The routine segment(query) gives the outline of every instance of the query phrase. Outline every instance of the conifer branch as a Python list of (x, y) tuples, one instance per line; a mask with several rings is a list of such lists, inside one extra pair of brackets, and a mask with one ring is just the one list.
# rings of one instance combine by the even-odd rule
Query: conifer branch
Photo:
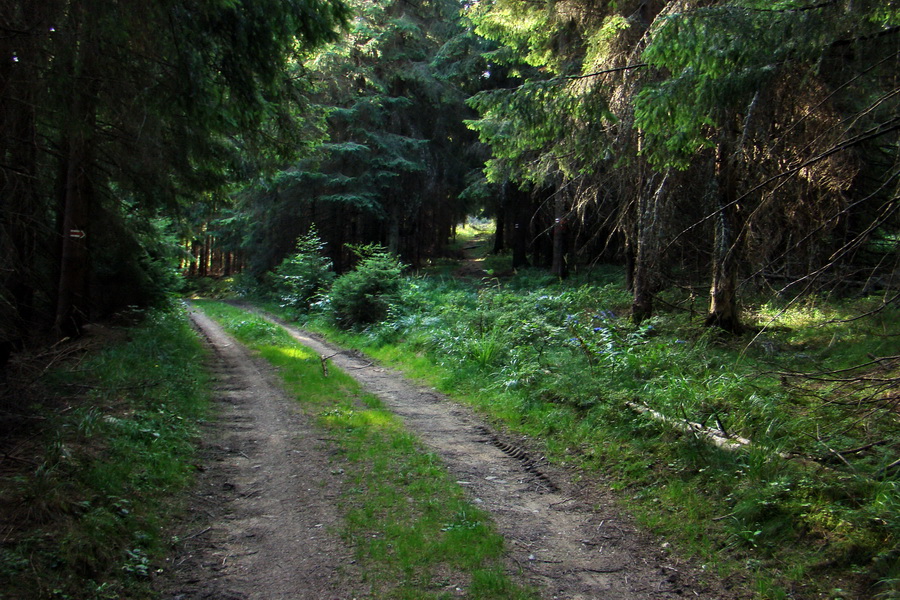
[(603, 70), (581, 75), (577, 75), (558, 77), (549, 81), (564, 80), (576, 80), (583, 79), (629, 70), (643, 68), (649, 66), (649, 63), (637, 63), (635, 64), (627, 65)]
[(900, 33), (900, 26), (893, 26), (873, 34), (846, 39), (837, 40), (831, 43), (832, 48), (845, 46), (864, 41), (867, 41), (884, 37), (898, 33)]
[(797, 13), (820, 9), (821, 8), (827, 8), (837, 4), (837, 0), (828, 0), (808, 6), (795, 8), (783, 8), (779, 9), (773, 8), (758, 8), (746, 7), (747, 11), (771, 13)]
[[(799, 164), (769, 177), (751, 188), (729, 203), (721, 208), (729, 208), (742, 202), (752, 194), (772, 183), (794, 175), (805, 168), (817, 163), (837, 153), (869, 140), (875, 139), (893, 131), (900, 130), (900, 116), (896, 116), (891, 119), (857, 135), (832, 146), (828, 149), (812, 157), (805, 160)], [(683, 235), (716, 216), (720, 212), (717, 210), (704, 217), (677, 235), (669, 245), (673, 244)]]

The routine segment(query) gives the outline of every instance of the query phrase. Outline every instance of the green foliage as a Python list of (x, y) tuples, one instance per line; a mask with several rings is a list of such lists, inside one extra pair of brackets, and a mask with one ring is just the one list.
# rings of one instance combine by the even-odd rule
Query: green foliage
[(487, 39), (497, 41), (512, 52), (494, 52), (489, 56), (497, 62), (511, 62), (515, 67), (523, 63), (533, 67), (544, 68), (557, 75), (568, 70), (569, 57), (563, 52), (559, 52), (560, 46), (564, 46), (571, 32), (572, 22), (559, 14), (557, 5), (528, 4), (511, 0), (500, 0), (487, 3), (473, 3), (465, 7), (465, 15), (475, 26), (475, 32)]
[(792, 43), (799, 37), (786, 38), (784, 28), (797, 26), (792, 12), (771, 12), (746, 9), (737, 4), (715, 6), (667, 16), (654, 23), (652, 42), (642, 55), (649, 64), (672, 73), (661, 81), (647, 86), (635, 96), (635, 122), (649, 140), (644, 152), (652, 162), (661, 166), (688, 167), (692, 156), (701, 149), (715, 145), (709, 127), (730, 127), (726, 115), (737, 109), (744, 109), (764, 83), (773, 77), (777, 65), (790, 55), (793, 60), (801, 59)]
[[(258, 217), (251, 225), (253, 233), (247, 245), (258, 273), (267, 270), (291, 252), (284, 246), (313, 222), (330, 246), (337, 270), (345, 271), (352, 259), (343, 249), (344, 244), (386, 242), (391, 251), (403, 257), (420, 256), (423, 245), (432, 246), (424, 254), (436, 252), (456, 219), (464, 218), (463, 202), (457, 200), (466, 172), (478, 167), (477, 157), (468, 151), (471, 139), (461, 120), (468, 114), (456, 72), (457, 62), (470, 60), (465, 49), (475, 40), (459, 26), (458, 5), (448, 0), (425, 3), (389, 2), (350, 2), (356, 15), (341, 38), (309, 55), (303, 65), (316, 84), (309, 96), (324, 114), (323, 137), (308, 156), (285, 167), (268, 181), (246, 187), (244, 198)], [(439, 197), (443, 207), (436, 211), (434, 203)]]
[(598, 144), (606, 144), (603, 133), (615, 119), (602, 97), (587, 89), (565, 85), (565, 79), (529, 81), (514, 89), (485, 90), (469, 99), (469, 104), (479, 112), (480, 119), (466, 121), (468, 126), (479, 133), (479, 139), (492, 147), (493, 156), (486, 165), (485, 172), (489, 182), (500, 183), (509, 180), (544, 185), (560, 175), (571, 178), (592, 171), (602, 165), (598, 160)]
[(325, 245), (320, 239), (314, 226), (307, 233), (297, 239), (295, 253), (285, 258), (273, 273), (276, 289), (281, 301), (284, 305), (303, 310), (308, 310), (313, 302), (329, 288), (334, 279), (331, 259), (323, 254)]
[(667, 15), (654, 22), (649, 43), (643, 53), (643, 59), (664, 74), (662, 78), (645, 86), (634, 98), (635, 124), (647, 137), (643, 152), (655, 165), (687, 168), (694, 153), (714, 144), (716, 129), (735, 127), (728, 119), (735, 111), (745, 115), (751, 111), (751, 101), (788, 68), (814, 70), (817, 61), (823, 60), (837, 40), (877, 33), (882, 26), (881, 19), (890, 20), (889, 11), (877, 3), (863, 2), (849, 14), (838, 4), (822, 3), (812, 6), (792, 1), (775, 3), (752, 0), (734, 0)]
[(360, 260), (353, 270), (335, 279), (328, 297), (329, 308), (334, 320), (340, 327), (347, 329), (360, 325), (374, 324), (384, 320), (388, 315), (390, 310), (400, 301), (401, 277), (403, 265), (398, 258), (382, 248), (374, 245), (367, 245), (354, 248)]
[[(192, 481), (194, 443), (207, 405), (200, 344), (181, 311), (148, 313), (140, 326), (128, 330), (128, 340), (109, 344), (101, 353), (86, 357), (71, 368), (64, 367), (52, 372), (49, 393), (67, 399), (72, 411), (48, 410), (42, 436), (46, 450), (37, 468), (14, 479), (0, 477), (0, 496), (5, 506), (17, 507), (18, 519), (0, 542), (0, 587), (12, 597), (23, 599), (55, 597), (102, 599), (143, 596), (148, 593), (151, 563), (165, 551), (164, 524), (173, 515), (173, 498)], [(90, 391), (74, 399), (72, 389)]]
[[(793, 587), (808, 586), (814, 597), (817, 583), (853, 577), (857, 587), (876, 586), (888, 599), (897, 576), (895, 546), (898, 539), (898, 491), (894, 449), (900, 425), (892, 415), (896, 401), (887, 389), (843, 382), (846, 367), (872, 362), (867, 356), (895, 356), (896, 308), (883, 305), (878, 298), (842, 303), (811, 300), (804, 305), (764, 304), (745, 315), (746, 321), (766, 328), (737, 340), (705, 328), (686, 313), (665, 313), (636, 326), (620, 316), (631, 300), (619, 286), (572, 282), (566, 285), (525, 272), (518, 279), (477, 290), (448, 279), (410, 278), (403, 292), (404, 308), (360, 335), (342, 334), (344, 340), (405, 368), (456, 397), (462, 397), (519, 430), (541, 439), (554, 459), (601, 470), (648, 528), (678, 538), (680, 546), (722, 572), (750, 572), (759, 587), (776, 596)], [(747, 447), (728, 452), (711, 444), (704, 435), (680, 428), (686, 422), (752, 441)], [(835, 371), (835, 376), (805, 380), (799, 370)], [(834, 452), (878, 443), (858, 453), (843, 453), (845, 464)], [(865, 322), (846, 317), (878, 308)], [(634, 409), (644, 406), (667, 420), (661, 421)]]
[[(592, 34), (555, 5), (533, 6), (513, 1), (475, 3), (464, 12), (479, 34), (502, 45), (503, 49), (485, 54), (488, 59), (503, 66), (515, 79), (516, 84), (491, 86), (469, 98), (468, 104), (477, 111), (480, 117), (466, 121), (467, 126), (478, 132), (480, 140), (491, 147), (492, 156), (486, 163), (485, 172), (489, 181), (496, 183), (511, 181), (541, 185), (593, 172), (602, 165), (610, 139), (607, 130), (617, 120), (609, 109), (606, 97), (580, 76), (593, 60), (586, 62), (581, 50), (583, 43), (592, 46), (591, 57), (597, 57), (601, 49), (621, 26), (621, 21), (612, 21)], [(497, 73), (486, 71), (486, 76), (500, 79), (504, 69), (496, 68)]]

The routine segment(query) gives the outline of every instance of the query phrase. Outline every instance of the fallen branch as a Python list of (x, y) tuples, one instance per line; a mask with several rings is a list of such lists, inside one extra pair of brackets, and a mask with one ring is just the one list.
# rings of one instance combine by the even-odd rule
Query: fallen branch
[(897, 468), (895, 467), (900, 467), (900, 459), (897, 459), (883, 468), (878, 472), (882, 475), (885, 474), (892, 469)]
[(341, 353), (341, 351), (334, 353), (330, 355), (320, 355), (321, 364), (322, 366), (323, 376), (327, 378), (328, 376), (327, 361), (337, 355)]
[[(726, 433), (718, 429), (713, 429), (687, 419), (677, 419), (669, 417), (642, 404), (635, 402), (626, 402), (626, 406), (642, 414), (647, 414), (655, 420), (668, 424), (680, 430), (704, 437), (717, 447), (729, 451), (735, 451), (753, 446), (753, 442), (748, 439)], [(831, 454), (835, 456), (853, 472), (860, 474), (846, 459), (842, 454), (850, 454), (862, 451), (874, 446), (886, 443), (886, 441), (880, 441), (853, 449), (840, 452), (828, 447), (817, 435), (815, 439), (824, 446)], [(783, 459), (792, 459), (816, 465), (818, 468), (829, 469), (822, 459), (786, 452), (772, 452), (777, 456)], [(900, 458), (880, 470), (883, 473), (900, 466)]]
[(666, 423), (680, 430), (698, 435), (707, 439), (716, 446), (725, 450), (734, 451), (752, 445), (750, 440), (734, 435), (730, 435), (723, 431), (710, 428), (698, 423), (685, 419), (675, 419), (662, 414), (645, 405), (634, 402), (626, 402), (627, 406), (637, 412), (650, 415), (655, 420)]
[(887, 440), (881, 440), (879, 441), (873, 442), (856, 448), (845, 450), (838, 451), (838, 454), (844, 455), (847, 454), (856, 454), (877, 446), (883, 445), (887, 443)]

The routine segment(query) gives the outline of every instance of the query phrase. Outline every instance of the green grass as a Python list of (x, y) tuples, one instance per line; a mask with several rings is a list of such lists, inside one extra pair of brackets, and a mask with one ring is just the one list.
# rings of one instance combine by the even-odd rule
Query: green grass
[(355, 549), (374, 597), (398, 599), (458, 598), (460, 591), (470, 599), (527, 599), (535, 595), (514, 583), (506, 573), (503, 563), (504, 544), (486, 513), (468, 503), (461, 488), (448, 475), (439, 458), (424, 448), (374, 396), (364, 393), (352, 378), (332, 366), (327, 377), (323, 375), (319, 358), (287, 335), (284, 330), (254, 315), (221, 303), (199, 302), (200, 308), (223, 324), (227, 330), (274, 365), (306, 412), (314, 417), (339, 450), (348, 481), (341, 503), (347, 519), (341, 533)]
[(206, 379), (202, 369), (203, 355), (199, 342), (180, 311), (149, 313), (140, 325), (128, 331), (128, 338), (49, 374), (44, 393), (53, 399), (37, 411), (44, 420), (34, 452), (35, 468), (0, 479), (0, 503), (17, 518), (0, 542), (0, 589), (16, 599), (68, 598), (81, 600), (149, 597), (149, 579), (155, 560), (165, 552), (169, 541), (164, 536), (165, 526), (172, 515), (174, 498), (192, 481), (194, 444), (207, 408)]
[[(561, 284), (528, 271), (501, 284), (479, 289), (441, 278), (412, 278), (404, 302), (386, 322), (355, 331), (340, 331), (315, 314), (303, 316), (306, 326), (401, 369), (542, 441), (555, 461), (601, 471), (645, 526), (674, 540), (680, 551), (698, 557), (714, 573), (747, 575), (759, 598), (807, 598), (830, 597), (865, 597), (900, 598), (900, 486), (897, 469), (885, 471), (900, 450), (900, 424), (890, 386), (879, 386), (878, 379), (898, 378), (897, 365), (873, 363), (872, 358), (900, 355), (900, 309), (875, 298), (836, 301), (812, 297), (801, 302), (749, 304), (743, 317), (753, 331), (735, 338), (701, 326), (702, 314), (685, 311), (664, 312), (639, 328), (626, 322), (629, 299), (614, 273), (600, 270)], [(672, 419), (705, 423), (752, 440), (752, 446), (736, 453), (720, 450), (694, 436), (630, 410), (627, 402), (644, 404)], [(866, 363), (870, 366), (843, 373), (870, 376), (874, 381), (843, 382), (839, 376), (810, 379), (800, 374), (842, 370)], [(833, 451), (857, 448), (877, 441), (870, 449), (837, 459)], [(671, 305), (685, 306), (690, 299), (671, 292), (664, 299)]]

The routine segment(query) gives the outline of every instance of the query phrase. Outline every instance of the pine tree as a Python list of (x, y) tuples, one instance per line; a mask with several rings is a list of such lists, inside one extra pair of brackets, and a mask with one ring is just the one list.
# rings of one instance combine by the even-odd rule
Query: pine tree
[[(339, 41), (310, 56), (305, 65), (319, 89), (313, 94), (324, 115), (326, 136), (311, 154), (245, 194), (261, 226), (254, 232), (250, 246), (257, 275), (269, 269), (284, 256), (293, 237), (315, 222), (339, 271), (345, 270), (355, 258), (343, 246), (348, 243), (380, 243), (412, 263), (419, 263), (423, 256), (434, 255), (449, 237), (454, 223), (464, 217), (464, 205), (457, 202), (467, 168), (465, 153), (467, 133), (461, 122), (466, 108), (453, 70), (465, 57), (467, 40), (458, 24), (458, 6), (451, 2), (413, 3), (397, 2), (355, 2), (355, 17), (347, 34)], [(269, 208), (264, 212), (259, 210), (264, 202)]]
[[(858, 117), (874, 107), (868, 106), (856, 113), (842, 114), (841, 96), (876, 74), (883, 50), (854, 65), (842, 61), (839, 79), (822, 70), (822, 65), (833, 61), (836, 50), (846, 44), (858, 46), (859, 51), (875, 49), (871, 41), (897, 38), (896, 11), (881, 3), (861, 2), (848, 7), (838, 3), (783, 2), (775, 3), (737, 0), (697, 6), (682, 2), (679, 10), (656, 20), (643, 59), (666, 75), (643, 88), (635, 97), (636, 124), (645, 139), (644, 153), (653, 164), (683, 169), (708, 155), (713, 186), (708, 217), (715, 224), (710, 311), (706, 322), (739, 332), (737, 294), (739, 265), (752, 259), (752, 238), (779, 236), (807, 239), (813, 234), (754, 229), (761, 225), (775, 225), (764, 216), (781, 205), (799, 187), (805, 210), (821, 214), (812, 228), (827, 234), (846, 216), (846, 195), (852, 192), (855, 176), (861, 167), (850, 148), (858, 131)], [(780, 103), (787, 103), (785, 83), (799, 84), (790, 91), (810, 108), (803, 116), (777, 110)], [(877, 137), (892, 135), (889, 116), (872, 134)], [(781, 227), (796, 229), (796, 223), (781, 222)], [(795, 248), (789, 248), (781, 255), (784, 260)], [(809, 263), (807, 273), (819, 268)], [(769, 181), (778, 181), (778, 186), (766, 186)], [(885, 173), (874, 175), (884, 182)], [(798, 181), (779, 181), (796, 176)]]
[(113, 282), (126, 268), (136, 273), (154, 261), (142, 232), (161, 213), (175, 214), (184, 199), (214, 189), (236, 174), (238, 152), (275, 157), (291, 149), (299, 134), (295, 120), (285, 119), (295, 101), (295, 83), (285, 76), (285, 68), (299, 50), (331, 38), (347, 12), (338, 0), (309, 2), (270, 0), (184, 3), (168, 1), (139, 4), (78, 0), (65, 2), (5, 2), (0, 7), (3, 88), (0, 93), (3, 110), (1, 137), (0, 223), (3, 228), (4, 263), (0, 296), (4, 313), (3, 345), (17, 344), (27, 331), (52, 323), (60, 336), (77, 334), (84, 320), (98, 314), (98, 286)]

